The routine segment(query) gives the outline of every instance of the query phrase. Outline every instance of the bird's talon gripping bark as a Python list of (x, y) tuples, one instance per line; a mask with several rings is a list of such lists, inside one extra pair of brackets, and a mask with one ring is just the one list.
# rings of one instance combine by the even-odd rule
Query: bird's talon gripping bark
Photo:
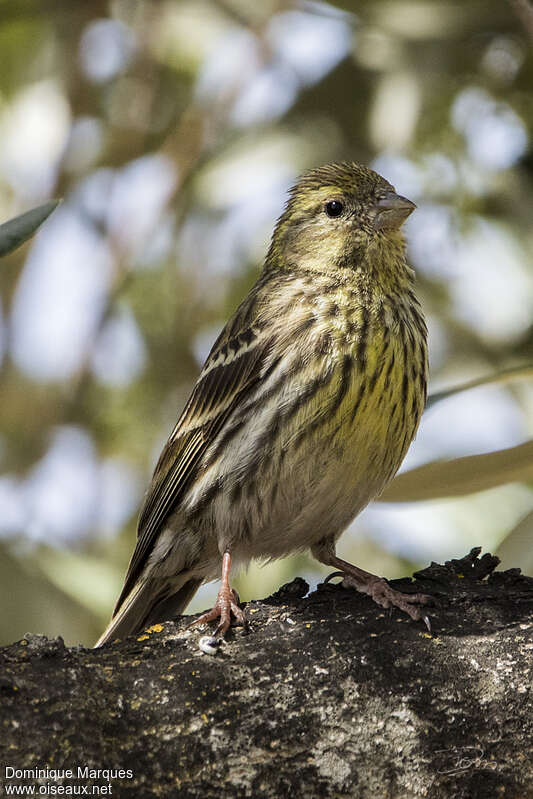
[(189, 628), (196, 625), (205, 624), (220, 618), (220, 622), (216, 629), (214, 637), (223, 639), (231, 624), (232, 613), (235, 618), (237, 623), (247, 629), (247, 621), (243, 612), (240, 606), (240, 599), (237, 592), (229, 586), (229, 577), (231, 558), (229, 552), (225, 552), (222, 561), (222, 584), (217, 596), (213, 609), (203, 614), (188, 625)]
[(368, 594), (377, 604), (384, 608), (396, 608), (403, 611), (415, 621), (422, 620), (431, 634), (431, 625), (428, 615), (422, 613), (421, 606), (434, 603), (432, 597), (421, 593), (407, 594), (392, 588), (384, 578), (375, 577), (365, 580), (357, 576), (341, 572), (337, 572), (329, 577), (342, 575), (343, 579), (342, 583), (343, 587), (355, 588), (357, 591)]
[(231, 624), (232, 615), (234, 616), (237, 624), (247, 628), (247, 621), (243, 612), (238, 603), (239, 599), (238, 594), (232, 589), (226, 590), (224, 585), (219, 592), (215, 603), (212, 609), (191, 622), (188, 626), (190, 628), (197, 625), (207, 624), (217, 619), (221, 619), (215, 631), (214, 637), (223, 639)]

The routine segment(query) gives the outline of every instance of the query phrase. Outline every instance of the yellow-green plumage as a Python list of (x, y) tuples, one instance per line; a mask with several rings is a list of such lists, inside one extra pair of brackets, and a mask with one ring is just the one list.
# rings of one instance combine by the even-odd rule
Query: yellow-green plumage
[[(375, 172), (355, 164), (334, 164), (309, 172), (296, 186), (275, 231), (262, 274), (215, 343), (192, 394), (160, 458), (140, 516), (138, 542), (112, 622), (99, 643), (181, 611), (201, 582), (217, 577), (224, 552), (237, 561), (275, 557), (308, 547), (324, 563), (343, 564), (334, 554), (335, 541), (355, 515), (383, 490), (398, 468), (417, 429), (426, 399), (427, 360), (425, 324), (413, 290), (413, 273), (406, 263), (401, 225), (414, 207)], [(381, 604), (398, 604), (415, 618), (421, 616), (417, 607), (407, 605), (373, 576), (344, 564), (356, 587), (371, 594)]]

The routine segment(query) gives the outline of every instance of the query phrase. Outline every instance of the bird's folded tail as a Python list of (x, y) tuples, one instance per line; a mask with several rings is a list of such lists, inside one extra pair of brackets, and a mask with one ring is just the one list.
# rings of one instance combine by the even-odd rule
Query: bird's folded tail
[(154, 579), (140, 579), (116, 610), (107, 628), (95, 644), (95, 649), (112, 640), (140, 632), (156, 622), (168, 620), (181, 613), (189, 603), (201, 584), (203, 580), (190, 577), (190, 573), (184, 572), (182, 582), (179, 574), (170, 591), (167, 583), (157, 589)]

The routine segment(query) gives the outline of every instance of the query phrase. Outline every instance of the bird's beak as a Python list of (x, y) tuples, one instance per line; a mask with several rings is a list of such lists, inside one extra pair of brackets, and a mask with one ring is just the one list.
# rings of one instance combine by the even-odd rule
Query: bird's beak
[(376, 213), (374, 221), (374, 226), (376, 230), (392, 229), (399, 228), (416, 207), (415, 204), (406, 198), (391, 191), (384, 194), (377, 202), (375, 206)]

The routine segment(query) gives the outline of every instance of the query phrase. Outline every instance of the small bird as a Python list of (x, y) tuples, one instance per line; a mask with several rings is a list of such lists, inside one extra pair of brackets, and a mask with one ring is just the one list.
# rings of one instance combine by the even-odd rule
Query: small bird
[(161, 454), (139, 516), (137, 542), (113, 616), (96, 647), (182, 613), (201, 584), (222, 577), (215, 606), (193, 623), (219, 622), (215, 635), (223, 638), (233, 619), (246, 623), (236, 592), (230, 586), (230, 567), (258, 559), (274, 559), (308, 548), (317, 560), (340, 571), (345, 584), (369, 595), (382, 607), (397, 607), (414, 619), (424, 618), (429, 596), (397, 592), (384, 580), (337, 557), (335, 543), (351, 520), (384, 489), (398, 469), (417, 430), (426, 401), (427, 367), (427, 328), (414, 289), (414, 271), (408, 266), (401, 226), (416, 206), (374, 171), (356, 163), (339, 162), (307, 172), (291, 190), (285, 210), (277, 222), (260, 277), (215, 341), (191, 395)]

